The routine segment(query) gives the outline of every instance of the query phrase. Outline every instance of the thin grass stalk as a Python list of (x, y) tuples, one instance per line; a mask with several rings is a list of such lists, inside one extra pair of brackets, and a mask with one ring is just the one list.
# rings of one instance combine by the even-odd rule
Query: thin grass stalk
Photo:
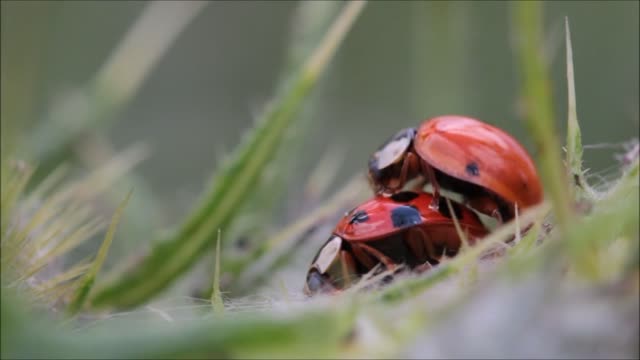
[(515, 54), (520, 68), (522, 80), (522, 92), (526, 108), (526, 125), (534, 142), (539, 155), (537, 164), (541, 172), (546, 194), (550, 197), (556, 217), (557, 225), (560, 231), (566, 231), (572, 219), (572, 211), (565, 170), (562, 163), (558, 138), (555, 126), (550, 77), (547, 62), (544, 55), (541, 51), (543, 47), (543, 3), (535, 0), (512, 3), (512, 22), (515, 34)]

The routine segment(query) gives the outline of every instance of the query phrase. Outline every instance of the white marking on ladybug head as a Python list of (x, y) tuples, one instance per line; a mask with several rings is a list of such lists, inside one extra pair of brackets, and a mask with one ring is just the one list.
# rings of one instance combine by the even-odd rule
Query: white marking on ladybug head
[(320, 251), (314, 265), (319, 271), (322, 275), (328, 270), (338, 257), (341, 247), (342, 240), (339, 236), (335, 236), (326, 243)]
[(413, 131), (405, 129), (401, 131), (385, 144), (374, 155), (377, 161), (378, 169), (383, 169), (398, 162), (403, 159), (408, 150), (414, 135)]

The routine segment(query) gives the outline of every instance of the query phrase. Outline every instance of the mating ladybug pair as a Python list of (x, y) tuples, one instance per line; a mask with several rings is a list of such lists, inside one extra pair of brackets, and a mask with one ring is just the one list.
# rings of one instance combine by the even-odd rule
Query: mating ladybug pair
[[(324, 244), (312, 262), (306, 278), (305, 293), (311, 294), (321, 291), (333, 291), (345, 288), (379, 264), (392, 271), (399, 263), (418, 270), (426, 265), (438, 263), (442, 255), (454, 256), (462, 244), (451, 216), (455, 215), (471, 243), (487, 234), (488, 230), (471, 209), (494, 218), (501, 223), (514, 219), (516, 208), (522, 210), (540, 203), (543, 197), (542, 188), (532, 160), (524, 148), (508, 134), (500, 129), (469, 117), (450, 115), (425, 120), (418, 128), (403, 129), (393, 136), (369, 158), (368, 177), (375, 196), (346, 214), (339, 222), (328, 241)], [(455, 214), (451, 214), (440, 192), (441, 188), (461, 195), (465, 206), (451, 201)], [(412, 180), (417, 180), (411, 191), (404, 191), (405, 185)], [(429, 182), (434, 194), (425, 193), (422, 189)]]

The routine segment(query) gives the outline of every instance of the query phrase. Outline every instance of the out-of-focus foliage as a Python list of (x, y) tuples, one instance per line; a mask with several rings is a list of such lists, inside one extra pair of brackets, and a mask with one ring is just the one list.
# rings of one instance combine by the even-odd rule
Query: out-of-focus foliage
[[(607, 357), (638, 357), (640, 256), (638, 186), (638, 2), (371, 2), (363, 9), (361, 2), (2, 2), (2, 148), (1, 161), (2, 358), (284, 358)], [(378, 289), (383, 273), (337, 296), (306, 299), (301, 292), (308, 265), (342, 213), (370, 194), (363, 175), (368, 155), (391, 133), (442, 112), (468, 114), (508, 130), (530, 150), (544, 180), (547, 201), (499, 227), (483, 241), (421, 275), (395, 274), (393, 283)], [(95, 310), (97, 302), (110, 306), (137, 306), (128, 310)], [(505, 245), (518, 229), (532, 223), (528, 232)]]

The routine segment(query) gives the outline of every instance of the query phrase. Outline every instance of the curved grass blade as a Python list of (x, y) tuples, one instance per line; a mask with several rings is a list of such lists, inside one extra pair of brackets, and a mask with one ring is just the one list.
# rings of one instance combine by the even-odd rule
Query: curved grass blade
[(320, 43), (300, 70), (281, 87), (275, 102), (267, 110), (259, 120), (257, 127), (245, 135), (242, 143), (212, 180), (209, 189), (194, 210), (176, 231), (157, 245), (149, 256), (133, 271), (125, 274), (100, 289), (92, 300), (92, 304), (96, 307), (112, 305), (121, 307), (138, 305), (161, 291), (193, 265), (212, 241), (217, 229), (224, 228), (230, 224), (236, 212), (250, 193), (258, 178), (275, 152), (286, 130), (294, 120), (297, 111), (313, 88), (351, 26), (364, 6), (364, 2), (356, 1), (348, 3)]
[(68, 312), (70, 315), (74, 315), (82, 308), (91, 289), (95, 281), (97, 275), (105, 260), (119, 222), (123, 212), (132, 194), (133, 190), (131, 190), (119, 206), (115, 212), (112, 219), (106, 235), (90, 268), (86, 274), (75, 294), (74, 298), (68, 308)]
[(546, 193), (550, 196), (559, 229), (563, 231), (568, 228), (572, 215), (571, 204), (567, 189), (566, 173), (563, 167), (558, 138), (555, 128), (554, 114), (551, 89), (550, 75), (547, 62), (541, 50), (542, 46), (543, 3), (536, 1), (525, 1), (513, 3), (512, 19), (515, 35), (515, 54), (519, 63), (522, 80), (522, 91), (526, 108), (526, 125), (539, 153), (538, 166), (540, 170)]
[[(323, 81), (319, 81), (313, 94), (308, 96), (295, 122), (291, 124), (280, 142), (279, 148), (265, 171), (254, 188), (250, 197), (239, 212), (239, 217), (226, 231), (228, 241), (224, 242), (223, 254), (227, 252), (237, 239), (242, 239), (244, 249), (259, 246), (265, 232), (272, 224), (282, 221), (283, 211), (277, 211), (283, 204), (283, 199), (302, 181), (300, 168), (308, 161), (308, 157), (300, 156), (309, 142), (314, 126), (314, 109), (318, 104), (318, 95)], [(281, 75), (286, 75), (300, 66), (325, 34), (326, 30), (344, 5), (339, 2), (310, 1), (300, 3), (292, 16), (294, 21), (291, 27), (287, 61)]]

